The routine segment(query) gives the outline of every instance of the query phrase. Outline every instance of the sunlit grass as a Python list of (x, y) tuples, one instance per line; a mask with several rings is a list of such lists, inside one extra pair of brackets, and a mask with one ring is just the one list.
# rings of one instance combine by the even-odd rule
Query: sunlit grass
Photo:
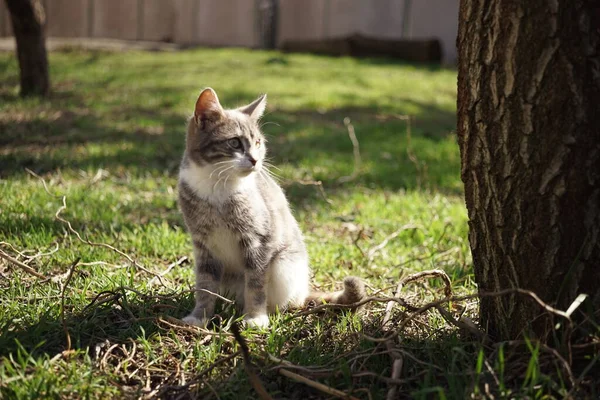
[[(42, 282), (0, 260), (0, 395), (8, 398), (135, 397), (146, 395), (219, 395), (220, 399), (255, 398), (238, 356), (227, 359), (238, 347), (228, 335), (209, 338), (167, 326), (161, 319), (182, 316), (191, 308), (193, 271), (187, 261), (173, 267), (164, 275), (164, 285), (112, 250), (80, 242), (55, 215), (65, 195), (67, 207), (60, 213), (84, 239), (117, 247), (153, 273), (161, 273), (182, 257), (191, 257), (191, 248), (176, 202), (176, 175), (184, 142), (185, 123), (201, 87), (213, 86), (225, 106), (238, 106), (266, 92), (270, 99), (263, 129), (269, 138), (270, 155), (306, 238), (317, 286), (333, 290), (347, 274), (363, 278), (373, 294), (391, 295), (400, 277), (426, 269), (443, 269), (451, 276), (456, 294), (475, 291), (470, 268), (466, 217), (459, 173), (459, 155), (454, 135), (456, 71), (376, 59), (363, 60), (230, 49), (157, 53), (116, 53), (73, 51), (50, 54), (54, 95), (48, 100), (18, 99), (18, 68), (13, 54), (0, 53), (0, 250), (20, 259), (48, 277), (64, 274), (75, 259), (81, 260), (67, 288), (62, 288), (66, 277)], [(273, 316), (268, 332), (245, 332), (268, 391), (277, 398), (300, 392), (318, 399), (318, 392), (279, 376), (267, 353), (305, 367), (321, 366), (334, 372), (315, 379), (361, 398), (384, 398), (389, 386), (376, 376), (389, 377), (392, 361), (379, 344), (365, 340), (361, 334), (381, 335), (382, 304), (375, 304), (361, 314), (321, 314), (295, 318), (291, 312)], [(475, 376), (478, 344), (459, 340), (460, 334), (433, 312), (402, 334), (412, 358), (404, 359), (405, 396), (463, 398), (476, 391), (470, 378)], [(406, 287), (403, 295), (416, 303), (442, 297), (441, 284), (432, 281)], [(353, 148), (342, 119), (350, 118), (360, 144), (361, 168), (351, 182), (339, 181), (355, 171)], [(230, 306), (220, 305), (225, 327), (237, 317)], [(386, 246), (370, 255), (369, 251), (402, 227)], [(526, 387), (533, 388), (540, 378), (529, 374)], [(74, 352), (64, 353), (68, 331)], [(467, 315), (474, 315), (476, 303), (467, 304)], [(51, 193), (46, 192), (41, 180), (25, 170), (43, 177)]]

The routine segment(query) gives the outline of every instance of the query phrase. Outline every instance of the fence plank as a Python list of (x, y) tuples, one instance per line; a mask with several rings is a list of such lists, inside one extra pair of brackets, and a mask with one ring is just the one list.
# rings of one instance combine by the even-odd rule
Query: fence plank
[(325, 35), (325, 30), (324, 21), (329, 0), (316, 1), (300, 0), (280, 0), (279, 6), (278, 35), (277, 43), (279, 48), (283, 42), (290, 40), (310, 40), (323, 38)]
[(12, 29), (9, 12), (6, 6), (4, 1), (0, 1), (0, 37), (12, 36)]
[(403, 22), (404, 16), (405, 0), (377, 0), (377, 7), (373, 7), (371, 3), (367, 2), (363, 2), (361, 32), (370, 37), (374, 37), (384, 39), (399, 39), (403, 37)]
[(444, 62), (449, 63), (455, 63), (457, 58), (456, 41), (458, 26), (459, 0), (440, 0), (416, 1), (412, 0), (409, 22), (409, 37), (417, 39), (434, 37), (439, 38), (442, 44)]
[(175, 21), (176, 13), (175, 9), (176, 5), (173, 1), (155, 0), (144, 0), (143, 6), (142, 27), (142, 31), (141, 40), (173, 42), (175, 38)]
[(93, 37), (133, 40), (137, 39), (138, 31), (137, 0), (96, 0), (92, 2), (93, 4)]
[(47, 36), (62, 37), (86, 37), (89, 31), (88, 10), (90, 4), (90, 0), (50, 0), (46, 2), (46, 22)]
[(247, 0), (201, 0), (196, 14), (193, 41), (197, 43), (212, 46), (235, 46), (258, 47), (258, 35), (256, 29), (256, 15), (255, 2)]
[(199, 6), (200, 0), (176, 0), (173, 2), (174, 8), (174, 39), (175, 43), (184, 44), (192, 44), (194, 35), (196, 15)]
[(365, 4), (370, 7), (375, 8), (370, 2), (365, 2), (361, 0), (329, 0), (329, 11), (326, 16), (324, 37), (333, 38), (347, 36), (351, 34), (361, 32), (363, 17), (362, 13)]

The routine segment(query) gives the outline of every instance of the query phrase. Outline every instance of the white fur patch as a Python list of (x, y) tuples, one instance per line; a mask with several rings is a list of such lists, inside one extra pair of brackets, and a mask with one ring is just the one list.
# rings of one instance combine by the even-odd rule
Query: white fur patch
[(255, 328), (267, 328), (269, 325), (269, 319), (267, 314), (263, 314), (253, 317), (249, 317), (247, 316), (243, 319), (247, 326)]
[(270, 266), (268, 273), (267, 299), (269, 312), (274, 312), (276, 308), (283, 309), (287, 306), (299, 307), (303, 305), (309, 293), (309, 270), (308, 259), (305, 257), (299, 257), (293, 260), (285, 259), (275, 259)]
[(211, 232), (207, 240), (207, 245), (214, 257), (222, 262), (226, 270), (233, 272), (244, 272), (244, 260), (240, 245), (239, 244), (239, 238), (230, 230), (224, 227), (220, 226), (214, 228)]
[(238, 161), (234, 159), (231, 164), (220, 164), (201, 167), (190, 160), (187, 166), (181, 169), (179, 176), (195, 193), (198, 196), (209, 201), (214, 204), (221, 204), (230, 197), (232, 193), (251, 190), (256, 187), (254, 173), (241, 177), (236, 169)]

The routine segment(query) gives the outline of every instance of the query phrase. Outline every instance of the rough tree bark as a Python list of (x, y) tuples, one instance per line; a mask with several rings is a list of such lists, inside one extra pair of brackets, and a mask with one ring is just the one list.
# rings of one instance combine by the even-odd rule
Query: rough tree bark
[[(469, 218), (470, 240), (476, 280), (480, 291), (490, 292), (517, 287), (532, 290), (548, 303), (565, 310), (579, 293), (589, 294), (588, 309), (600, 309), (600, 5), (594, 0), (461, 0), (458, 41), (459, 64), (458, 83), (458, 137), (462, 161), (461, 172)], [(552, 330), (552, 321), (537, 304), (520, 295), (481, 299), (481, 323), (499, 340), (515, 339), (526, 332), (544, 340)]]
[(41, 0), (5, 0), (10, 13), (12, 25), (16, 41), (17, 53), (20, 70), (20, 90), (21, 96), (38, 95), (44, 96), (48, 94), (50, 87), (44, 29), (45, 17), (44, 11)]

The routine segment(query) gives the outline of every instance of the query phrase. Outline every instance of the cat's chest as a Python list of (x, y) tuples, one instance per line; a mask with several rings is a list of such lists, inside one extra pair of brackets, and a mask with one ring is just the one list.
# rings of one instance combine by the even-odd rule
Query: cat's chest
[(207, 247), (213, 256), (223, 263), (224, 267), (229, 270), (238, 270), (243, 273), (244, 261), (242, 250), (240, 244), (239, 234), (222, 225), (213, 228), (209, 234), (207, 235), (206, 242)]

